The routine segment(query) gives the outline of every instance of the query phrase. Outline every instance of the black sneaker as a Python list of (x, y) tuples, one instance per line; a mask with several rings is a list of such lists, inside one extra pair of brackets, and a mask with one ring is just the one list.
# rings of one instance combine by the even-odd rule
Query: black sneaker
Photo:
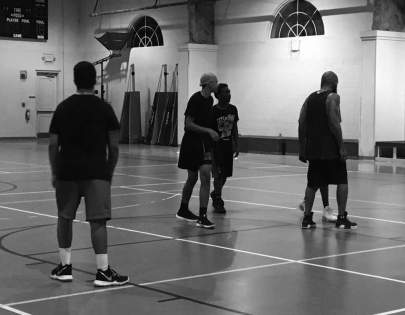
[(347, 217), (348, 213), (345, 211), (344, 215), (338, 215), (336, 223), (336, 228), (345, 229), (356, 229), (357, 227), (357, 223), (352, 222), (347, 219)]
[(198, 222), (196, 221), (200, 218), (198, 216), (194, 214), (188, 209), (187, 210), (179, 209), (176, 215), (176, 218), (190, 222)]
[(212, 204), (215, 213), (224, 214), (226, 213), (226, 211), (224, 207), (224, 202), (222, 198), (213, 191), (213, 192), (210, 193), (210, 195), (212, 199)]
[(63, 265), (60, 263), (57, 267), (52, 270), (51, 273), (50, 278), (64, 282), (70, 282), (73, 280), (72, 273), (72, 266), (71, 264), (67, 265)]
[(123, 285), (129, 282), (129, 277), (127, 276), (119, 275), (116, 271), (109, 267), (108, 268), (108, 269), (104, 271), (99, 269), (97, 270), (96, 279), (94, 280), (94, 284), (96, 287), (117, 286)]
[(310, 212), (310, 214), (304, 216), (302, 220), (301, 227), (303, 229), (309, 229), (316, 228), (316, 224), (317, 223), (313, 222), (313, 212)]
[(213, 212), (219, 214), (226, 214), (226, 208), (225, 210), (224, 206), (217, 206), (219, 207), (214, 207), (214, 208)]
[(200, 227), (208, 229), (214, 229), (215, 225), (211, 222), (208, 219), (206, 214), (200, 216), (196, 224), (199, 228)]

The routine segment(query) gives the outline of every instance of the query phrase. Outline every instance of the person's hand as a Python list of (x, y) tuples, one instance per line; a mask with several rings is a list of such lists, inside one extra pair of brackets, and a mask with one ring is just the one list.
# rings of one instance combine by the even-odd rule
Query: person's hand
[(234, 158), (237, 158), (239, 155), (239, 150), (235, 150), (234, 153)]
[(56, 176), (54, 175), (52, 175), (51, 182), (53, 188), (56, 188)]
[(304, 163), (307, 163), (307, 159), (303, 156), (300, 155), (299, 158), (300, 161)]
[(219, 136), (217, 132), (216, 131), (212, 129), (208, 129), (208, 133), (212, 139), (213, 141), (217, 141), (219, 140)]

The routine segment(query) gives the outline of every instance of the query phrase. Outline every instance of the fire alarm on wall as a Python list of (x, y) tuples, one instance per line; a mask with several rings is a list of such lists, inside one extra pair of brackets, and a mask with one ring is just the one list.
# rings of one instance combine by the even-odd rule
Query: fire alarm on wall
[(27, 71), (25, 70), (21, 70), (20, 73), (20, 80), (26, 80), (27, 78)]

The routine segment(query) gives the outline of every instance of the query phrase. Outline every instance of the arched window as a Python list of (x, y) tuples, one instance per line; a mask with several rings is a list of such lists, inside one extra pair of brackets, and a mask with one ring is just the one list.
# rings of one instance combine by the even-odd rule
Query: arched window
[(272, 38), (293, 37), (323, 35), (324, 33), (324, 27), (321, 15), (317, 9), (309, 2), (304, 0), (292, 0), (283, 6), (276, 16), (272, 29), (271, 36)]
[(148, 16), (143, 16), (135, 21), (129, 28), (129, 37), (127, 45), (131, 48), (135, 47), (163, 46), (163, 37), (161, 29), (157, 22), (152, 18)]

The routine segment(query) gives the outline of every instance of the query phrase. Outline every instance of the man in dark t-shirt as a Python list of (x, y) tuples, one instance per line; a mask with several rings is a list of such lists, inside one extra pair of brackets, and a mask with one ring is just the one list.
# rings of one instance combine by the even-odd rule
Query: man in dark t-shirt
[(304, 201), (305, 201), (304, 214), (301, 225), (302, 229), (315, 228), (316, 225), (312, 218), (313, 215), (312, 208), (317, 189), (332, 184), (337, 185), (338, 216), (335, 224), (337, 228), (353, 229), (357, 227), (356, 223), (350, 221), (347, 217), (346, 207), (348, 192), (348, 185), (346, 165), (346, 156), (343, 143), (342, 131), (340, 124), (340, 97), (337, 93), (338, 76), (333, 72), (329, 71), (323, 74), (321, 81), (321, 89), (309, 95), (302, 107), (299, 119), (299, 138), (300, 146), (299, 159), (304, 162), (309, 161), (307, 180), (307, 184)]
[(230, 103), (231, 95), (230, 90), (227, 84), (220, 83), (214, 96), (218, 99), (218, 103), (213, 108), (214, 129), (219, 135), (219, 140), (214, 144), (212, 172), (214, 179), (214, 190), (211, 192), (212, 204), (214, 208), (214, 212), (224, 214), (226, 213), (222, 196), (222, 190), (227, 178), (232, 176), (233, 170), (233, 159), (239, 155), (238, 144), (238, 132), (237, 123), (239, 119), (237, 107), (231, 104)]
[(91, 63), (83, 61), (74, 66), (74, 81), (77, 87), (77, 93), (66, 99), (58, 105), (52, 119), (50, 127), (49, 156), (52, 174), (52, 184), (55, 188), (58, 213), (57, 236), (59, 248), (60, 264), (51, 273), (51, 278), (60, 281), (72, 281), (71, 247), (72, 239), (72, 226), (80, 200), (84, 197), (86, 210), (86, 220), (90, 223), (92, 243), (96, 258), (97, 270), (94, 286), (101, 286), (123, 285), (129, 281), (129, 277), (120, 275), (109, 266), (107, 251), (107, 236), (106, 221), (111, 218), (111, 181), (118, 158), (119, 123), (111, 106), (94, 95), (94, 86), (96, 82), (96, 70)]
[[(211, 93), (216, 91), (217, 85), (217, 79), (215, 75), (211, 73), (206, 73), (201, 76), (200, 81), (201, 91), (194, 93), (189, 100), (187, 106), (185, 113), (185, 132), (181, 144), (178, 164), (179, 168), (187, 169), (188, 173), (187, 179), (183, 188), (181, 204), (176, 216), (179, 219), (191, 222), (196, 222), (197, 226), (210, 229), (214, 228), (214, 224), (207, 219), (207, 207), (209, 199), (211, 166), (212, 160), (211, 154), (213, 142), (218, 140), (218, 134), (212, 128), (212, 112), (213, 100)], [(193, 189), (198, 179), (198, 174), (200, 177), (200, 203), (199, 216), (194, 215), (188, 208), (189, 201), (191, 197)]]

